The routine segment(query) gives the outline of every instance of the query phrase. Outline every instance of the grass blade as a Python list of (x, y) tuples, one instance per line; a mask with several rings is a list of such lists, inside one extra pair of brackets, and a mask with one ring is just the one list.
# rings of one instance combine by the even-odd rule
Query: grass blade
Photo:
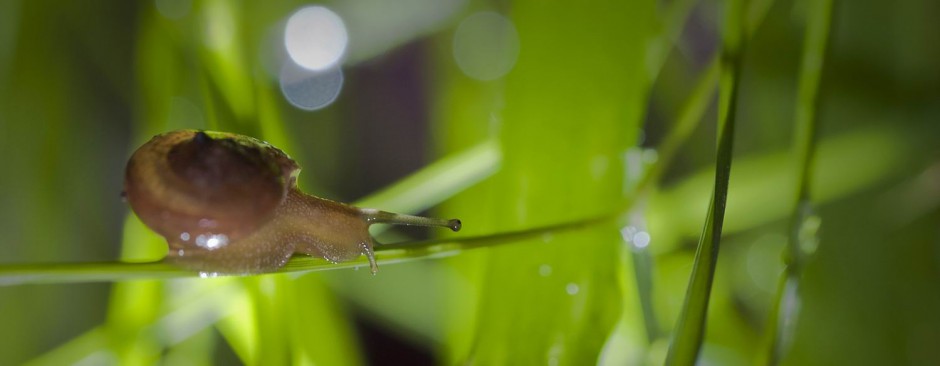
[(742, 38), (742, 26), (741, 22), (743, 6), (740, 1), (730, 0), (725, 3), (725, 13), (724, 46), (722, 50), (722, 73), (720, 81), (720, 98), (717, 160), (714, 189), (709, 207), (704, 230), (700, 239), (695, 257), (694, 264), (683, 307), (666, 360), (666, 365), (693, 365), (697, 359), (704, 337), (708, 306), (718, 256), (721, 233), (725, 210), (732, 157), (737, 98), (740, 68), (739, 61)]
[(802, 303), (800, 281), (803, 267), (817, 247), (817, 231), (820, 222), (819, 217), (814, 214), (810, 188), (813, 178), (812, 170), (815, 162), (817, 125), (816, 121), (819, 86), (830, 30), (834, 0), (822, 0), (820, 1), (808, 1), (807, 22), (799, 79), (795, 116), (794, 150), (796, 157), (796, 168), (797, 188), (791, 222), (785, 268), (775, 305), (768, 321), (768, 331), (770, 348), (767, 355), (767, 364), (777, 365), (785, 355), (792, 343)]

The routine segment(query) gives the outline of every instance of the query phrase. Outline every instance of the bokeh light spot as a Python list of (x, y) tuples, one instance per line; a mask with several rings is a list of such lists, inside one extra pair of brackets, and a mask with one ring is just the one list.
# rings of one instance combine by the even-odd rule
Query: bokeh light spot
[(570, 283), (566, 285), (566, 293), (570, 295), (575, 295), (580, 291), (580, 287), (576, 284), (574, 283)]
[(650, 243), (651, 237), (649, 233), (645, 231), (641, 231), (634, 235), (633, 239), (633, 243), (635, 247), (642, 249), (647, 247)]
[(552, 272), (552, 268), (550, 265), (546, 264), (542, 264), (539, 268), (539, 272), (540, 276), (545, 277), (550, 276)]
[(283, 94), (291, 104), (301, 109), (311, 111), (321, 109), (333, 103), (341, 91), (344, 81), (342, 70), (338, 67), (332, 69), (321, 71), (308, 70), (297, 66), (288, 61), (282, 68), (280, 78), (280, 86)]
[(304, 68), (312, 70), (323, 70), (333, 67), (344, 54), (348, 43), (348, 35), (346, 27), (343, 21), (336, 13), (322, 6), (309, 6), (301, 9), (291, 15), (285, 28), (284, 38), (286, 50), (293, 61)]
[(513, 68), (518, 57), (520, 46), (518, 34), (514, 26), (509, 19), (495, 12), (480, 12), (471, 15), (461, 22), (454, 36), (453, 47), (453, 53), (458, 66), (469, 77), (483, 81), (495, 80), (504, 76)]

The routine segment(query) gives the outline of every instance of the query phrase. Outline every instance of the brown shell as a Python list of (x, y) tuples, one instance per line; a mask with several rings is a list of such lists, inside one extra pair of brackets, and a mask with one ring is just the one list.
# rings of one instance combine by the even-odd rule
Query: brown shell
[(179, 130), (155, 136), (136, 151), (128, 162), (124, 184), (127, 200), (140, 219), (149, 227), (169, 240), (174, 237), (183, 242), (193, 241), (204, 235), (223, 235), (229, 240), (236, 240), (249, 234), (269, 220), (295, 183), (295, 178), (299, 171), (298, 165), (280, 150), (264, 142), (248, 137), (227, 133), (191, 130)]

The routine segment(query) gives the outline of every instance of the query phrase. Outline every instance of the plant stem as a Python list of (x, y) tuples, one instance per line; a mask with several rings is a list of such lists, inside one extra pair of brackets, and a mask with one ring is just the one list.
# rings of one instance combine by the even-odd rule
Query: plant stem
[(740, 67), (739, 62), (743, 39), (742, 34), (743, 3), (739, 0), (730, 0), (725, 3), (725, 24), (723, 36), (722, 62), (722, 74), (720, 80), (719, 121), (716, 169), (714, 189), (707, 216), (704, 230), (699, 242), (682, 312), (677, 323), (673, 341), (670, 345), (666, 361), (666, 365), (693, 365), (697, 359), (704, 337), (709, 299), (718, 257), (720, 240), (729, 183), (735, 127), (737, 98), (740, 80)]
[[(67, 263), (6, 265), (0, 266), (0, 286), (29, 284), (74, 283), (162, 278), (196, 277), (200, 274), (181, 269), (167, 263), (157, 262), (132, 263), (128, 262), (103, 262), (101, 263)], [(381, 245), (375, 249), (381, 256), (377, 263), (384, 264), (404, 262), (429, 258), (438, 258), (454, 255), (468, 249), (494, 246), (539, 237), (547, 233), (555, 234), (592, 226), (613, 219), (616, 215), (610, 214), (588, 219), (522, 230), (481, 236), (453, 238)], [(332, 270), (368, 266), (368, 262), (363, 258), (341, 263), (331, 263), (321, 258), (297, 256), (284, 266), (278, 273), (301, 272)]]
[[(675, 157), (681, 146), (687, 141), (707, 110), (714, 94), (721, 70), (721, 52), (712, 58), (694, 84), (693, 90), (688, 98), (682, 105), (677, 119), (666, 136), (656, 148), (658, 159), (644, 173), (636, 187), (637, 204), (642, 201), (653, 185), (658, 182)], [(642, 250), (634, 250), (632, 254), (638, 294), (644, 316), (646, 331), (651, 343), (659, 334), (657, 318), (652, 305), (652, 270), (654, 259), (648, 249)], [(652, 67), (657, 67), (650, 73), (655, 74), (666, 56), (666, 46), (674, 42), (695, 2), (683, 1), (675, 1), (666, 12), (666, 26), (653, 46)], [(745, 39), (749, 39), (764, 19), (774, 0), (760, 0), (751, 3), (750, 12), (747, 16), (744, 33)]]
[(802, 56), (795, 113), (794, 153), (796, 157), (796, 192), (790, 228), (786, 259), (786, 265), (781, 281), (775, 306), (768, 320), (768, 329), (770, 349), (767, 353), (767, 365), (777, 365), (788, 351), (793, 340), (802, 302), (800, 280), (806, 261), (814, 254), (817, 244), (816, 231), (819, 225), (819, 219), (813, 212), (813, 206), (811, 196), (812, 171), (816, 149), (817, 117), (817, 107), (819, 96), (819, 86), (830, 30), (834, 0), (807, 1), (807, 25)]

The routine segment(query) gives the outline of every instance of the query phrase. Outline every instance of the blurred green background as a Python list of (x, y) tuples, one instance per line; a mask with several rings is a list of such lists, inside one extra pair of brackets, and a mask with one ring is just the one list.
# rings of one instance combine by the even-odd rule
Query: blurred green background
[[(0, 365), (21, 364), (549, 364), (661, 364), (683, 298), (714, 179), (716, 61), (721, 41), (721, 1), (548, 1), (360, 0), (321, 3), (188, 0), (60, 2), (6, 0), (0, 8), (0, 264), (160, 259), (166, 244), (136, 221), (120, 198), (124, 164), (133, 149), (154, 134), (178, 128), (222, 129), (260, 137), (284, 149), (304, 167), (300, 185), (310, 193), (348, 202), (359, 200), (450, 154), (463, 154), (480, 169), (461, 176), (448, 196), (371, 200), (384, 210), (418, 211), (433, 206), (432, 215), (462, 218), (465, 230), (449, 236), (485, 236), (533, 228), (529, 236), (448, 257), (382, 265), (377, 276), (355, 270), (238, 278), (150, 280), (113, 283), (0, 286)], [(932, 0), (836, 1), (819, 91), (812, 199), (821, 220), (818, 249), (802, 272), (802, 307), (792, 347), (781, 360), (790, 365), (940, 364), (940, 96), (940, 3)], [(747, 7), (736, 139), (724, 233), (701, 363), (721, 365), (764, 364), (768, 315), (776, 300), (794, 197), (793, 123), (804, 36), (814, 0), (750, 0)], [(300, 68), (285, 44), (285, 30), (301, 9), (317, 11), (312, 34), (324, 20), (341, 19), (340, 31), (348, 34), (339, 62), (316, 72)], [(438, 231), (398, 230), (381, 237), (387, 242), (426, 238)], [(647, 185), (640, 179), (651, 169), (663, 172)], [(425, 182), (420, 179), (400, 182), (397, 187), (414, 188)], [(681, 119), (692, 120), (686, 138), (679, 127)]]

